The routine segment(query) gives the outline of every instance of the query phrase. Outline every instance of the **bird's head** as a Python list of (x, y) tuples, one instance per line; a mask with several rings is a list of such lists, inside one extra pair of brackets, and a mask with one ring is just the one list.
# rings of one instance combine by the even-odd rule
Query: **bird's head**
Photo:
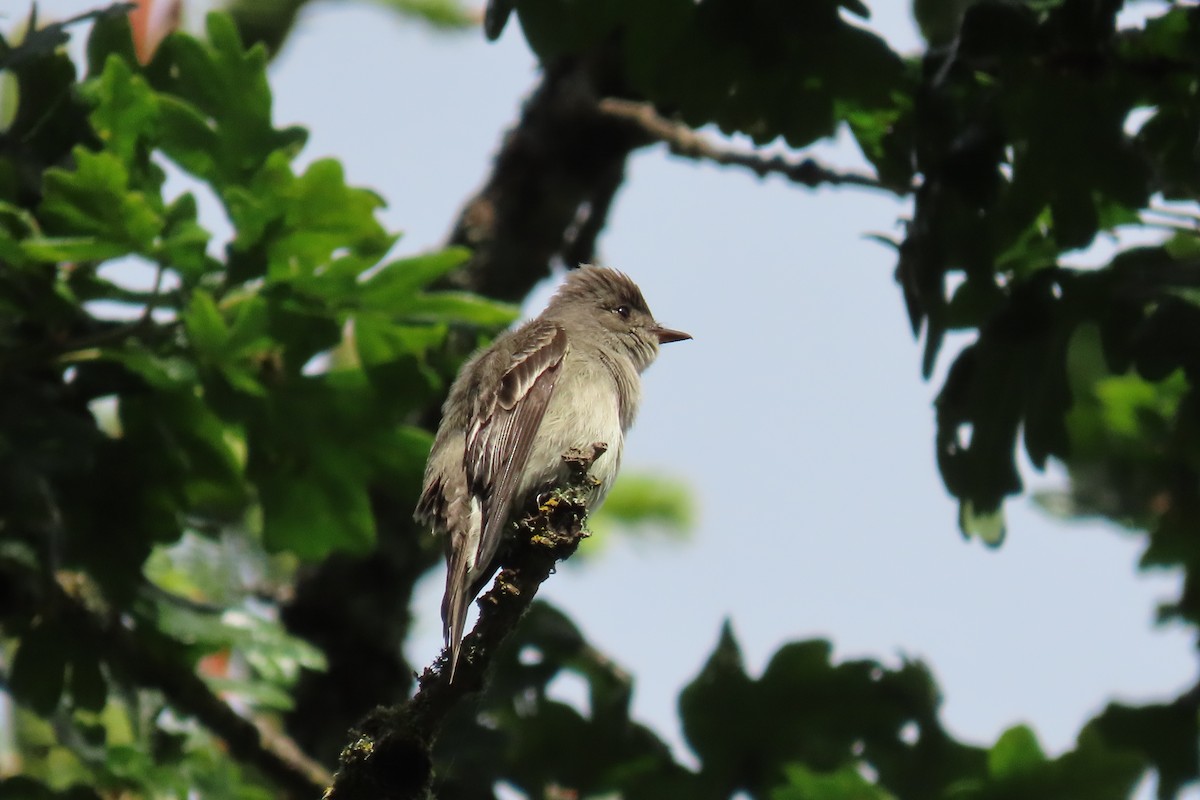
[(564, 283), (549, 304), (547, 311), (583, 324), (628, 354), (639, 371), (645, 369), (656, 357), (659, 345), (693, 338), (689, 334), (667, 328), (656, 322), (639, 288), (627, 275), (609, 268), (584, 265), (569, 273)]

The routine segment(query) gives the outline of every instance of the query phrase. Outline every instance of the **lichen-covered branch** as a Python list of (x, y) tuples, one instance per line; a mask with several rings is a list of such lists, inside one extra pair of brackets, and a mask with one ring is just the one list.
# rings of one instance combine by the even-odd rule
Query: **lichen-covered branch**
[(464, 698), (480, 690), (500, 644), (511, 634), (557, 563), (571, 556), (587, 534), (585, 492), (593, 479), (586, 474), (590, 466), (607, 448), (598, 442), (583, 451), (573, 451), (563, 456), (572, 469), (572, 479), (520, 522), (491, 589), (479, 599), (480, 617), (463, 644), (463, 657), (451, 683), (445, 653), (421, 675), (417, 693), (405, 703), (372, 712), (350, 732), (349, 743), (342, 751), (340, 769), (324, 796), (326, 800), (399, 800), (425, 797), (432, 777), (431, 747), (449, 712)]

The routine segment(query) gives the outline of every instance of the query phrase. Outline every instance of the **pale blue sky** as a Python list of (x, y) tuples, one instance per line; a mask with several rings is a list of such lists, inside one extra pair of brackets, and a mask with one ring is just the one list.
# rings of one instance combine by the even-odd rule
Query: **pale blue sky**
[[(1141, 541), (1097, 523), (1064, 525), (1047, 519), (1024, 497), (1008, 503), (1008, 541), (997, 551), (960, 539), (955, 505), (943, 488), (934, 465), (932, 400), (940, 382), (925, 383), (893, 274), (893, 253), (863, 238), (865, 231), (895, 232), (906, 205), (862, 191), (803, 190), (782, 182), (669, 157), (660, 146), (635, 156), (601, 245), (603, 260), (636, 278), (660, 321), (695, 334), (695, 341), (668, 347), (646, 376), (646, 403), (626, 445), (626, 466), (683, 477), (695, 489), (700, 523), (688, 544), (620, 540), (582, 569), (563, 569), (543, 587), (544, 597), (568, 612), (595, 644), (636, 676), (635, 713), (682, 749), (675, 709), (676, 695), (710, 653), (723, 618), (730, 617), (752, 671), (760, 670), (780, 643), (808, 637), (831, 637), (839, 657), (922, 658), (931, 666), (945, 694), (944, 720), (954, 734), (982, 744), (1016, 722), (1031, 722), (1052, 752), (1069, 747), (1081, 724), (1112, 698), (1139, 703), (1172, 697), (1195, 679), (1197, 663), (1187, 629), (1153, 627), (1155, 605), (1176, 595), (1177, 574), (1135, 575)], [(368, 5), (316, 4), (305, 13), (273, 69), (277, 121), (307, 125), (312, 135), (304, 159), (333, 156), (345, 162), (349, 182), (372, 187), (388, 199), (387, 224), (406, 231), (403, 253), (438, 245), (462, 202), (482, 183), (500, 138), (538, 76), (516, 23), (493, 45), (477, 34), (437, 35)], [(418, 667), (432, 660), (440, 644), (440, 573), (420, 586), (417, 632), (407, 651)], [(902, 2), (876, 0), (874, 27), (900, 48), (914, 49), (917, 39)], [(845, 167), (858, 163), (852, 146), (820, 147), (824, 160)], [(42, 0), (43, 13), (58, 14), (93, 5), (76, 0)], [(1062, 478), (1027, 471), (1032, 485), (1057, 486)], [(961, 343), (949, 344), (941, 368)]]

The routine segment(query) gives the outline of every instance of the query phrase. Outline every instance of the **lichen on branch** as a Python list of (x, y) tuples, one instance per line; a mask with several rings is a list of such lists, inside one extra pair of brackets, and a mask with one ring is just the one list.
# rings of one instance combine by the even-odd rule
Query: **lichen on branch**
[(570, 451), (562, 456), (569, 468), (569, 480), (540, 497), (538, 503), (517, 524), (491, 589), (479, 598), (480, 617), (462, 645), (463, 656), (452, 683), (445, 652), (420, 676), (418, 692), (404, 704), (376, 709), (349, 732), (348, 743), (341, 752), (339, 770), (324, 796), (325, 800), (391, 800), (426, 797), (432, 776), (431, 747), (448, 715), (462, 699), (481, 690), (500, 644), (511, 634), (529, 608), (541, 584), (553, 573), (557, 564), (571, 556), (586, 536), (587, 499), (596, 482), (588, 473), (592, 464), (608, 449), (602, 442)]

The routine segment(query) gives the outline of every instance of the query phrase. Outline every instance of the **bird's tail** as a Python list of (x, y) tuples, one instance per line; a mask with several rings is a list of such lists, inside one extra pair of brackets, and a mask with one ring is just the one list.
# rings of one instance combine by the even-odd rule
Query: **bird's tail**
[(468, 514), (455, 520), (449, 533), (449, 546), (447, 556), (447, 578), (442, 610), (444, 637), (449, 653), (450, 682), (453, 682), (462, 645), (470, 602), (474, 595), (472, 591), (473, 576), (481, 534), (482, 516), (478, 501), (472, 498)]
[(445, 643), (449, 650), (450, 683), (453, 681), (460, 653), (468, 609), (467, 588), (467, 567), (463, 553), (460, 551), (449, 554), (446, 590), (444, 597), (442, 612)]

